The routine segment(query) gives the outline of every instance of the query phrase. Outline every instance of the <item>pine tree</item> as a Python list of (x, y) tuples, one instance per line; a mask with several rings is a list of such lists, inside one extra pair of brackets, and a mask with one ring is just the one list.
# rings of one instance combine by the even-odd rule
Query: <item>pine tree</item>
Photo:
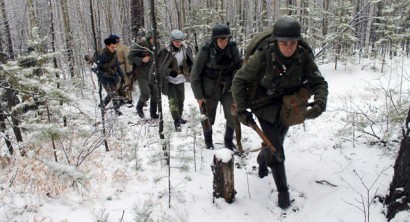
[(354, 34), (354, 28), (349, 24), (353, 19), (352, 10), (353, 12), (353, 7), (350, 1), (334, 1), (332, 7), (334, 10), (330, 19), (329, 26), (329, 33), (326, 37), (325, 43), (331, 43), (333, 47), (328, 53), (329, 57), (333, 57), (335, 62), (335, 69), (337, 69), (337, 64), (340, 59), (345, 65), (348, 61), (352, 61), (353, 50), (354, 48), (354, 44), (357, 40)]

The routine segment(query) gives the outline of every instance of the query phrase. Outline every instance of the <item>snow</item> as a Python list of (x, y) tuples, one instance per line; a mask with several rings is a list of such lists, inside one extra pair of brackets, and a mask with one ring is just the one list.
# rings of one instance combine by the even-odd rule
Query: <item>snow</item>
[[(252, 129), (242, 126), (242, 143), (247, 155), (239, 157), (223, 147), (224, 121), (222, 109), (218, 108), (217, 120), (213, 128), (215, 150), (205, 150), (200, 122), (200, 114), (195, 112), (197, 105), (188, 82), (185, 86), (186, 94), (184, 118), (188, 120), (180, 133), (173, 132), (173, 123), (170, 116), (167, 97), (162, 97), (165, 126), (164, 134), (170, 139), (170, 170), (163, 159), (163, 145), (159, 139), (157, 123), (148, 120), (144, 122), (136, 115), (135, 108), (120, 108), (124, 115), (117, 118), (111, 110), (107, 115), (107, 125), (112, 127), (112, 136), (108, 137), (110, 152), (106, 152), (103, 145), (91, 154), (77, 170), (87, 175), (88, 183), (82, 187), (69, 187), (59, 186), (64, 192), (55, 192), (48, 195), (43, 192), (16, 192), (25, 184), (19, 184), (15, 181), (12, 187), (1, 183), (0, 196), (0, 221), (188, 221), (202, 222), (217, 221), (233, 221), (237, 222), (276, 221), (302, 222), (365, 221), (365, 213), (369, 212), (370, 217), (367, 221), (377, 222), (388, 221), (385, 217), (385, 207), (377, 198), (367, 204), (367, 197), (372, 198), (377, 195), (385, 198), (394, 172), (393, 167), (400, 143), (389, 144), (387, 148), (368, 144), (362, 138), (354, 142), (345, 136), (338, 135), (339, 130), (347, 125), (339, 119), (344, 115), (341, 109), (340, 97), (352, 95), (359, 97), (372, 82), (379, 81), (384, 74), (373, 70), (363, 65), (350, 64), (344, 69), (334, 70), (334, 64), (320, 65), (321, 72), (329, 83), (329, 94), (327, 111), (317, 119), (306, 121), (304, 125), (295, 126), (290, 129), (285, 141), (286, 159), (285, 163), (292, 204), (290, 209), (283, 211), (277, 205), (277, 190), (271, 174), (262, 179), (258, 177), (256, 158), (261, 141)], [(214, 154), (226, 163), (233, 157), (235, 162), (235, 188), (237, 192), (234, 203), (228, 204), (222, 198), (214, 199), (212, 195), (213, 189), (212, 185), (213, 177), (211, 166)], [(90, 117), (94, 112), (99, 120), (100, 115), (96, 106), (97, 102), (89, 98), (98, 98), (96, 91), (96, 95), (82, 98), (82, 107), (88, 109)], [(410, 212), (400, 212), (392, 221), (397, 222), (410, 221)], [(145, 106), (145, 113), (149, 117), (149, 109)], [(9, 171), (18, 170), (14, 164)], [(410, 88), (408, 81), (403, 87)]]
[(226, 148), (221, 148), (223, 149), (216, 150), (214, 154), (216, 158), (217, 159), (222, 161), (223, 163), (227, 163), (232, 159), (233, 151), (230, 150)]

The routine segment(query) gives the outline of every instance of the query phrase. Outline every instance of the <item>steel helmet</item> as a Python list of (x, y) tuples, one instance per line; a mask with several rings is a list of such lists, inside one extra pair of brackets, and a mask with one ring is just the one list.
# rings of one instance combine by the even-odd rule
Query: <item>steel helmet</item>
[(224, 24), (216, 24), (212, 29), (212, 39), (214, 39), (220, 37), (227, 37), (227, 38), (231, 37), (230, 27)]
[(292, 40), (299, 40), (302, 38), (301, 35), (301, 27), (299, 22), (295, 19), (291, 17), (287, 16), (281, 18), (276, 21), (273, 27), (273, 36), (275, 40), (285, 40), (283, 41)]
[[(155, 31), (151, 30), (147, 32), (146, 37), (147, 40), (153, 37), (154, 32)], [(160, 38), (159, 33), (160, 32), (156, 31), (156, 37), (159, 38)]]
[(184, 40), (184, 36), (182, 32), (183, 31), (177, 30), (173, 30), (171, 33), (171, 41), (174, 40)]

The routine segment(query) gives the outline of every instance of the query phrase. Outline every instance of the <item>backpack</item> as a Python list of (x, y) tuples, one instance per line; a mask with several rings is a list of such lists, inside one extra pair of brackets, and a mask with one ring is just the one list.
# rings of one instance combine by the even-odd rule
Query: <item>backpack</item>
[[(244, 60), (246, 64), (250, 56), (254, 54), (257, 50), (263, 50), (264, 47), (274, 42), (274, 40), (272, 36), (273, 32), (273, 28), (266, 30), (262, 32), (257, 33), (250, 41), (247, 46), (245, 50), (245, 56)], [(299, 39), (299, 45), (310, 53), (314, 57), (313, 51), (311, 47), (305, 40), (301, 39), (300, 41)]]

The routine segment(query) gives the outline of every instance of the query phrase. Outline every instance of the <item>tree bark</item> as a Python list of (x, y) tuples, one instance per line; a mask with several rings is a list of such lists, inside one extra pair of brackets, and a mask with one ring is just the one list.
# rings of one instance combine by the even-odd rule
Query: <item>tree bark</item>
[(7, 37), (7, 50), (9, 54), (9, 58), (12, 59), (16, 58), (14, 56), (12, 40), (11, 33), (10, 29), (7, 15), (6, 11), (5, 0), (0, 0), (0, 4), (1, 12), (3, 16), (4, 23), (6, 35)]
[(213, 197), (217, 198), (221, 198), (220, 197), (224, 198), (227, 203), (231, 203), (234, 201), (236, 192), (234, 188), (234, 159), (233, 157), (226, 163), (223, 162), (214, 155), (213, 164), (213, 172), (214, 176), (213, 181)]
[(6, 132), (6, 123), (5, 125), (6, 118), (2, 107), (0, 107), (0, 127), (2, 134), (3, 132), (5, 142), (9, 151), (10, 155), (12, 155), (14, 154), (14, 150), (11, 142), (7, 133)]
[(62, 0), (61, 3), (62, 12), (64, 25), (64, 32), (66, 37), (65, 41), (65, 45), (67, 54), (67, 59), (71, 77), (75, 76), (74, 64), (73, 49), (73, 44), (72, 46), (73, 39), (71, 27), (70, 22), (70, 18), (68, 10), (67, 0)]
[(398, 212), (408, 210), (410, 209), (410, 145), (410, 106), (409, 108), (408, 115), (406, 120), (405, 127), (403, 130), (403, 137), (397, 158), (394, 167), (394, 173), (392, 182), (390, 185), (390, 191), (387, 197), (385, 202), (388, 207), (387, 214), (386, 216), (389, 220), (393, 218)]
[(322, 35), (325, 36), (328, 34), (328, 28), (329, 22), (328, 24), (329, 19), (328, 17), (329, 7), (330, 3), (329, 0), (323, 0), (323, 20), (322, 31)]
[[(16, 116), (16, 113), (12, 112), (10, 113), (10, 117), (12, 121), (12, 128), (15, 135), (17, 141), (19, 142), (23, 142), (23, 139), (21, 131), (19, 127), (20, 123)], [(8, 110), (12, 110), (17, 104), (15, 102), (15, 97), (14, 93), (15, 93), (13, 89), (6, 89), (6, 94)], [(23, 148), (24, 147), (20, 147), (20, 152), (21, 156), (25, 156), (26, 154)]]
[[(31, 25), (30, 29), (31, 31), (31, 28), (35, 27), (39, 27), (39, 23), (37, 17), (35, 9), (33, 2), (33, 0), (28, 0), (29, 13), (30, 23), (30, 27)], [(32, 36), (31, 36), (31, 32), (29, 32), (31, 37), (34, 37)]]
[(374, 4), (370, 4), (369, 14), (369, 18), (370, 18), (367, 22), (366, 30), (365, 35), (364, 53), (364, 57), (367, 58), (368, 58), (370, 43), (371, 29), (373, 21), (374, 11), (375, 9)]
[(144, 16), (144, 7), (143, 0), (131, 0), (131, 8), (130, 6), (131, 14), (131, 34), (134, 40), (135, 40), (139, 37), (137, 33), (143, 29), (145, 25)]

